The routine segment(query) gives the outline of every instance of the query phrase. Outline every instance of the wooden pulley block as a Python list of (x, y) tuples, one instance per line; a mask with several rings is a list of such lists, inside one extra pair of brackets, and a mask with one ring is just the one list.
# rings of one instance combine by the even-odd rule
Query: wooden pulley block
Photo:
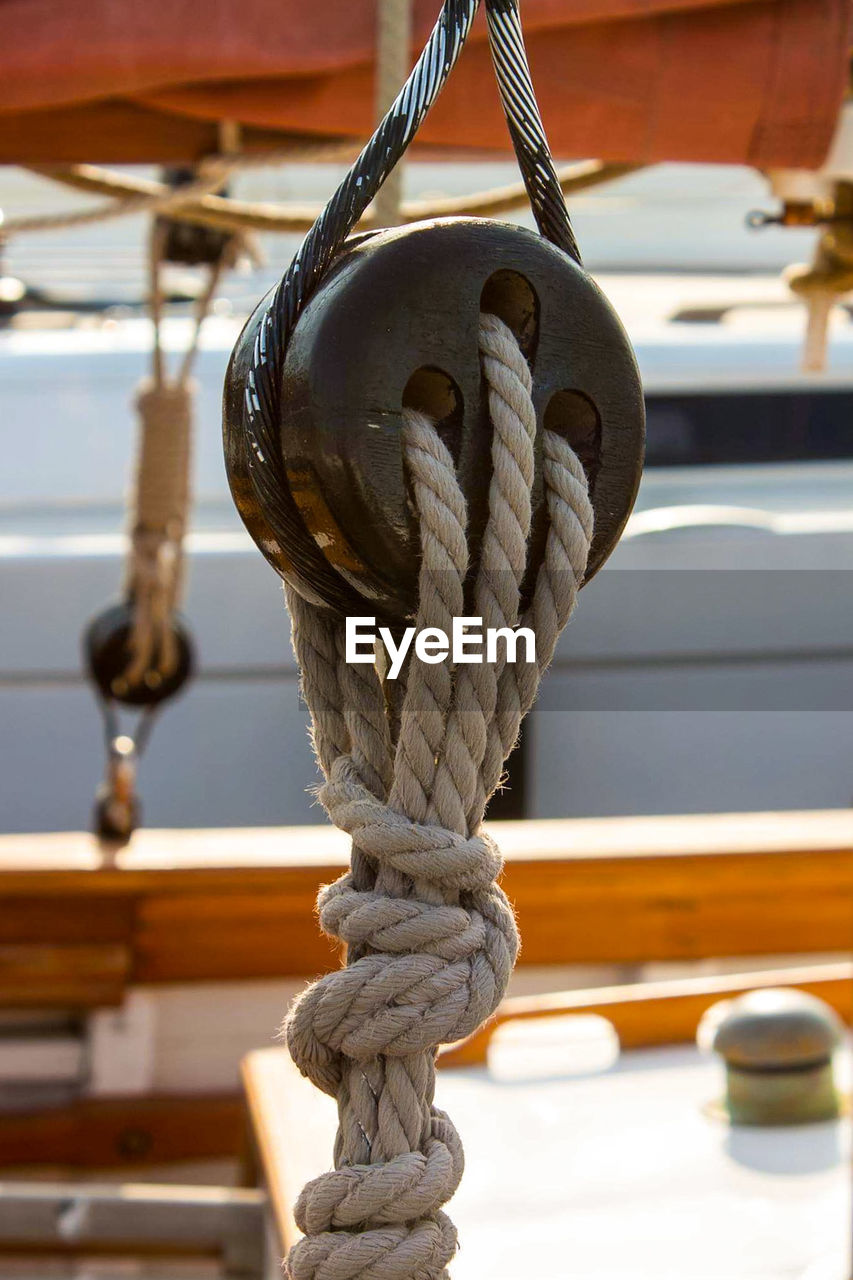
[(90, 677), (105, 700), (114, 701), (129, 707), (152, 708), (172, 697), (183, 687), (192, 674), (194, 662), (193, 646), (187, 629), (179, 619), (173, 616), (171, 623), (173, 629), (177, 658), (174, 670), (166, 676), (154, 670), (144, 673), (139, 681), (130, 685), (124, 676), (132, 657), (129, 645), (133, 627), (133, 615), (131, 603), (126, 601), (109, 607), (90, 621), (83, 636), (84, 659)]
[[(233, 233), (222, 231), (213, 227), (195, 224), (165, 215), (157, 215), (157, 225), (163, 232), (162, 258), (167, 262), (191, 267), (202, 266), (214, 266), (219, 263), (235, 239)], [(191, 167), (174, 167), (163, 170), (163, 180), (175, 190), (195, 183), (199, 176), (198, 171)], [(218, 194), (227, 196), (229, 188), (223, 187)]]
[[(411, 615), (416, 606), (419, 538), (402, 462), (401, 427), (404, 405), (431, 415), (453, 456), (468, 505), (472, 563), (487, 515), (492, 430), (478, 351), (479, 313), (496, 313), (514, 332), (531, 367), (540, 446), (544, 428), (562, 433), (579, 455), (588, 477), (595, 514), (595, 531), (586, 578), (590, 580), (614, 548), (631, 510), (641, 474), (644, 444), (644, 404), (638, 371), (627, 336), (609, 302), (577, 263), (542, 237), (522, 228), (478, 219), (446, 219), (356, 237), (340, 253), (299, 317), (283, 357), (276, 422), (280, 473), (285, 478), (286, 536), (281, 536), (282, 519), (269, 519), (251, 471), (269, 464), (246, 446), (243, 404), (247, 375), (267, 304), (266, 299), (250, 319), (235, 349), (226, 379), (224, 436), (229, 480), (243, 520), (273, 566), (302, 593), (344, 613), (369, 611), (396, 623)], [(536, 476), (531, 562), (534, 571), (544, 543), (545, 525), (541, 474)]]

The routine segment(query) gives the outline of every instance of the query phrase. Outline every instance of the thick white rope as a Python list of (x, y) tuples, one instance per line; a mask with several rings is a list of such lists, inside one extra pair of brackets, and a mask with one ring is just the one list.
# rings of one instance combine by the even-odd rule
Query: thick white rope
[[(584, 473), (569, 444), (550, 430), (544, 434), (544, 476), (548, 523), (546, 550), (523, 623), (536, 629), (537, 661), (486, 665), (424, 664), (412, 657), (401, 681), (385, 683), (376, 668), (348, 666), (343, 660), (342, 621), (287, 590), (295, 648), (312, 721), (315, 750), (326, 779), (319, 796), (333, 822), (352, 836), (352, 869), (320, 894), (320, 925), (348, 946), (348, 966), (311, 985), (296, 1002), (285, 1026), (290, 1052), (302, 1072), (338, 1101), (339, 1122), (334, 1169), (305, 1186), (295, 1210), (303, 1235), (286, 1262), (291, 1280), (441, 1280), (456, 1249), (456, 1231), (442, 1209), (457, 1187), (463, 1168), (462, 1146), (451, 1120), (433, 1105), (435, 1046), (465, 1037), (493, 1012), (503, 995), (519, 947), (512, 910), (497, 882), (501, 855), (481, 826), (483, 812), (578, 594), (588, 555), (593, 519)], [(487, 626), (516, 626), (530, 530), (535, 430), (529, 370), (513, 334), (499, 319), (482, 316), (479, 341), (494, 430), (489, 514), (472, 592)], [(465, 614), (463, 589), (468, 569), (466, 509), (450, 455), (428, 417), (406, 410), (402, 443), (421, 531), (418, 626), (449, 629), (451, 618)]]

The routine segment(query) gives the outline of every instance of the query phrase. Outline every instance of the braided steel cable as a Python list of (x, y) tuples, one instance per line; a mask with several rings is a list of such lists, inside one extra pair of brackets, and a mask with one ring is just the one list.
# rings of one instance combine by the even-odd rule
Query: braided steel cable
[(287, 544), (295, 513), (278, 442), (280, 379), (287, 343), (302, 310), (349, 233), (405, 151), (445, 83), (463, 47), (479, 5), (479, 0), (447, 0), (425, 47), (403, 88), (373, 135), (315, 223), (274, 292), (257, 334), (245, 395), (243, 426), (249, 449), (250, 475), (260, 504), (273, 531)]
[(558, 177), (546, 138), (532, 82), (524, 42), (518, 0), (486, 0), (486, 12), (491, 53), (501, 100), (514, 149), (538, 228), (544, 237), (565, 251), (580, 264), (581, 258)]
[[(287, 345), (303, 309), (352, 230), (406, 150), (446, 82), (468, 37), (480, 0), (446, 0), (427, 43), (400, 93), (304, 240), (285, 275), (274, 290), (258, 329), (244, 395), (243, 427), (249, 476), (264, 517), (282, 545), (291, 545), (303, 527), (288, 483), (278, 437), (281, 376)], [(559, 180), (547, 144), (529, 72), (516, 0), (486, 0), (489, 37), (499, 90), (515, 152), (539, 230), (549, 240), (580, 262)], [(339, 579), (318, 549), (312, 568), (318, 585)]]

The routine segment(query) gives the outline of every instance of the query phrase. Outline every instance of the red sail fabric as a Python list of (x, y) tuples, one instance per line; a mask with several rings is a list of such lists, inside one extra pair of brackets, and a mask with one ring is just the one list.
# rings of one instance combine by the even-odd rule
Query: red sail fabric
[[(372, 127), (376, 0), (29, 0), (0, 0), (0, 162), (185, 162), (216, 149), (218, 120), (239, 120), (247, 147), (273, 147), (293, 137), (365, 137)], [(817, 167), (829, 146), (847, 78), (852, 0), (523, 0), (522, 9), (532, 73), (553, 152), (560, 158), (590, 157), (629, 162), (680, 160), (747, 163), (757, 166)], [(495, 89), (482, 13), (456, 69), (419, 136), (420, 145), (453, 152), (507, 153), (509, 143)], [(415, 0), (415, 28), (419, 50), (438, 12), (439, 0)]]

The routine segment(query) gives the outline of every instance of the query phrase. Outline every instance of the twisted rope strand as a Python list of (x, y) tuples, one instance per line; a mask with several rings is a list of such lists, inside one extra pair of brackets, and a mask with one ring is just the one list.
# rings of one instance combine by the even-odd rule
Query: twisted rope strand
[[(484, 314), (480, 317), (478, 340), (482, 366), (487, 385), (490, 416), (494, 429), (491, 452), (492, 472), (489, 495), (489, 513), (482, 541), (473, 596), (474, 615), (482, 618), (484, 627), (513, 627), (517, 624), (530, 527), (536, 417), (531, 397), (532, 381), (529, 367), (510, 328), (496, 316)], [(502, 749), (495, 719), (502, 662), (463, 665), (457, 678), (456, 699), (440, 754), (432, 813), (433, 818), (458, 830), (471, 831), (477, 827), (494, 786), (486, 787), (483, 771), (484, 760)]]
[[(438, 627), (448, 634), (454, 618), (464, 613), (464, 581), (468, 566), (466, 504), (455, 475), (452, 457), (427, 416), (409, 409), (404, 413), (403, 444), (406, 465), (413, 488), (420, 523), (421, 555), (417, 628)], [(418, 822), (427, 819), (440, 750), (453, 691), (452, 669), (449, 663), (432, 664), (416, 663), (411, 665), (407, 693), (401, 709), (401, 723), (395, 763), (395, 780), (391, 804)]]
[(131, 538), (126, 570), (126, 592), (132, 603), (132, 629), (128, 640), (129, 660), (123, 678), (126, 684), (133, 687), (151, 672), (167, 678), (176, 670), (179, 656), (173, 621), (184, 588), (184, 539), (190, 511), (193, 420), (195, 389), (191, 374), (198, 354), (202, 329), (223, 275), (232, 262), (232, 249), (225, 249), (219, 260), (209, 268), (207, 282), (195, 305), (192, 334), (175, 377), (167, 377), (161, 341), (163, 302), (161, 274), (165, 229), (154, 222), (151, 232), (149, 262), (151, 316), (154, 334), (151, 376), (142, 381), (134, 398), (139, 420), (139, 441), (134, 480)]
[[(378, 668), (349, 668), (343, 660), (342, 621), (287, 591), (305, 697), (311, 710), (315, 748), (326, 779), (319, 796), (333, 822), (352, 836), (353, 867), (319, 896), (320, 926), (348, 946), (348, 966), (313, 983), (296, 1001), (286, 1024), (287, 1043), (298, 1068), (338, 1102), (339, 1121), (334, 1168), (305, 1186), (295, 1210), (303, 1235), (286, 1260), (291, 1280), (444, 1280), (456, 1246), (456, 1231), (442, 1210), (462, 1178), (463, 1150), (453, 1123), (433, 1104), (435, 1046), (466, 1036), (493, 1012), (503, 995), (519, 946), (512, 909), (497, 883), (501, 854), (479, 823), (577, 595), (592, 537), (592, 516), (583, 470), (569, 445), (553, 432), (545, 432), (543, 465), (548, 527), (544, 557), (523, 622), (537, 632), (536, 661), (475, 665), (427, 664), (411, 658), (405, 683), (387, 697)], [(489, 513), (471, 596), (488, 626), (517, 626), (530, 527), (536, 424), (527, 365), (511, 331), (493, 316), (481, 317), (479, 341), (494, 430)], [(402, 445), (422, 537), (417, 626), (449, 628), (463, 614), (468, 563), (465, 504), (449, 453), (428, 418), (406, 409)]]

